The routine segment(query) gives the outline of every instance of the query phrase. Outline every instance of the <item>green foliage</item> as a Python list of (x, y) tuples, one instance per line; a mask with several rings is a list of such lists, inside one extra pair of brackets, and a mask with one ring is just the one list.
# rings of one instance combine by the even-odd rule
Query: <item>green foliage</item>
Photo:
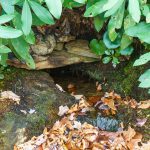
[[(139, 87), (144, 88), (148, 88), (150, 92), (150, 69), (149, 69), (141, 75), (139, 79), (140, 83)], [(134, 66), (137, 66), (145, 64), (150, 61), (150, 52), (149, 52), (147, 53), (146, 53), (141, 56), (140, 57), (140, 58), (135, 61)]]
[(56, 2), (52, 1), (54, 0), (45, 1), (41, 0), (42, 1), (36, 0), (0, 0), (0, 64), (4, 66), (7, 66), (6, 62), (8, 58), (8, 53), (13, 52), (21, 61), (26, 63), (30, 68), (34, 69), (35, 67), (34, 61), (32, 57), (29, 52), (30, 46), (30, 44), (34, 44), (35, 42), (34, 32), (32, 30), (32, 25), (37, 25), (54, 24), (54, 20), (53, 16), (58, 19), (61, 15), (62, 9), (62, 4), (61, 0), (59, 0)]
[[(26, 63), (30, 68), (35, 68), (35, 64), (29, 52), (30, 44), (34, 44), (35, 40), (34, 33), (32, 30), (32, 25), (36, 26), (48, 24), (52, 25), (55, 23), (55, 19), (61, 18), (62, 8), (67, 9), (72, 9), (78, 7), (85, 6), (86, 10), (85, 9), (84, 17), (93, 17), (93, 23), (97, 32), (101, 31), (103, 27), (107, 30), (106, 31), (101, 39), (93, 39), (90, 43), (91, 50), (96, 54), (101, 56), (104, 63), (109, 63), (111, 60), (115, 67), (119, 62), (119, 57), (122, 55), (128, 56), (131, 55), (134, 49), (133, 46), (133, 39), (138, 38), (148, 49), (150, 42), (150, 0), (55, 0), (57, 1), (51, 0), (0, 0), (0, 52), (1, 58), (0, 56), (1, 65), (7, 66), (6, 62), (8, 53), (13, 52), (21, 61)], [(144, 64), (149, 61), (149, 53), (142, 55), (135, 63), (135, 66)], [(140, 87), (144, 87), (145, 85), (141, 84), (140, 83)]]

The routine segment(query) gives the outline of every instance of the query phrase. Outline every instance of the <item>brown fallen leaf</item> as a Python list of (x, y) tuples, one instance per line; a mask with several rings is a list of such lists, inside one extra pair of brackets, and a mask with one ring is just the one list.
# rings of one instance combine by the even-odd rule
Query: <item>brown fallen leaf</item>
[(142, 109), (146, 109), (150, 108), (150, 100), (145, 100), (147, 101), (142, 101), (138, 104), (138, 108)]
[(146, 122), (147, 120), (147, 118), (141, 119), (137, 118), (136, 120), (137, 120), (136, 126), (142, 127)]
[(58, 115), (61, 116), (62, 116), (66, 113), (67, 113), (69, 109), (68, 106), (60, 106), (59, 109)]
[(114, 101), (113, 99), (103, 97), (102, 99), (101, 99), (103, 103), (109, 106), (109, 108), (111, 108), (113, 110), (117, 110), (115, 106)]

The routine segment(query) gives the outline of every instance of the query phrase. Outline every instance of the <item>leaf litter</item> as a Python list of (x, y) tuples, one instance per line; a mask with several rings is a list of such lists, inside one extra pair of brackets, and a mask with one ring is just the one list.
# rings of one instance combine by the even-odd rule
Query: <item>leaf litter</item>
[[(150, 108), (150, 100), (142, 101), (138, 103), (133, 99), (126, 98), (122, 99), (120, 95), (116, 94), (114, 91), (110, 93), (106, 92), (103, 97), (97, 96), (86, 99), (82, 96), (79, 101), (79, 102), (68, 108), (68, 106), (60, 106), (59, 109), (58, 115), (63, 117), (56, 122), (50, 130), (46, 128), (44, 129), (43, 134), (37, 137), (34, 137), (29, 141), (20, 145), (15, 145), (13, 150), (89, 150), (146, 150), (150, 150), (150, 141), (145, 142), (147, 143), (142, 143), (142, 134), (136, 131), (130, 125), (127, 130), (123, 130), (124, 126), (122, 122), (120, 124), (120, 129), (116, 132), (111, 132), (105, 131), (101, 129), (86, 122), (82, 123), (76, 120), (79, 115), (84, 115), (94, 107), (98, 109), (103, 111), (106, 115), (113, 115), (117, 113), (117, 108), (122, 104), (128, 105), (130, 107), (136, 109), (146, 109)], [(137, 119), (137, 126), (142, 126), (146, 123), (147, 119)]]

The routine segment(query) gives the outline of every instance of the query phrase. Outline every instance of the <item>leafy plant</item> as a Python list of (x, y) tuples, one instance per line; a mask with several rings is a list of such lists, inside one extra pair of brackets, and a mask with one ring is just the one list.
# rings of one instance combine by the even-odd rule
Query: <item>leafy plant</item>
[(37, 0), (0, 0), (0, 57), (1, 55), (0, 60), (1, 65), (6, 66), (7, 64), (6, 62), (8, 57), (8, 53), (13, 52), (21, 61), (26, 63), (29, 67), (33, 69), (35, 68), (35, 64), (33, 59), (29, 52), (30, 46), (30, 44), (34, 44), (35, 42), (35, 38), (34, 33), (32, 29), (32, 25), (46, 24), (50, 24), (51, 25), (55, 23), (54, 18), (59, 19), (61, 15), (62, 9), (62, 4), (61, 0), (57, 0), (57, 2), (50, 0), (41, 1)]
[[(133, 42), (135, 38), (141, 41), (147, 47), (149, 47), (150, 41), (150, 0), (55, 0), (57, 1), (51, 0), (0, 0), (0, 61), (1, 65), (6, 66), (6, 61), (8, 57), (8, 53), (12, 52), (23, 62), (27, 64), (30, 68), (36, 68), (32, 57), (29, 52), (30, 44), (35, 44), (35, 37), (31, 26), (35, 26), (49, 24), (55, 24), (55, 19), (59, 19), (61, 17), (62, 9), (72, 9), (78, 7), (85, 6), (86, 9), (84, 15), (86, 17), (93, 17), (93, 21), (95, 28), (98, 33), (101, 29), (105, 28), (106, 30), (101, 39), (94, 39), (90, 42), (90, 46), (93, 52), (101, 56), (104, 63), (109, 63), (111, 60), (115, 67), (119, 62), (119, 57), (122, 55), (128, 56), (131, 55), (134, 49), (133, 46)], [(149, 54), (147, 53), (139, 58), (135, 63), (136, 67), (138, 62), (142, 62), (141, 65), (150, 60), (149, 59)], [(140, 82), (143, 83), (143, 79), (139, 78)], [(145, 87), (141, 83), (139, 87)]]

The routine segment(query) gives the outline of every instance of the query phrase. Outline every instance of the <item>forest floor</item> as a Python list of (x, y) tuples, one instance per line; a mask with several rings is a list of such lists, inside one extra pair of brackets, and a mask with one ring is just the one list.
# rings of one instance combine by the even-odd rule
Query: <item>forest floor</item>
[[(79, 101), (73, 105), (69, 108), (68, 106), (60, 106), (59, 109), (58, 116), (60, 116), (60, 120), (56, 121), (52, 128), (45, 127), (43, 134), (39, 135), (38, 137), (34, 137), (30, 140), (23, 144), (14, 146), (14, 150), (71, 150), (87, 150), (85, 149), (97, 150), (150, 150), (150, 136), (149, 129), (150, 119), (149, 112), (150, 104), (150, 100), (147, 100), (138, 102), (134, 99), (127, 97), (123, 98), (119, 95), (113, 91), (111, 92), (103, 92), (101, 84), (97, 82), (95, 88), (97, 94), (88, 96), (83, 96), (89, 94), (83, 93), (85, 95), (80, 95), (75, 91), (77, 90), (75, 85), (70, 83), (67, 87), (68, 92)], [(61, 86), (58, 83), (57, 86), (61, 92), (64, 92)]]

